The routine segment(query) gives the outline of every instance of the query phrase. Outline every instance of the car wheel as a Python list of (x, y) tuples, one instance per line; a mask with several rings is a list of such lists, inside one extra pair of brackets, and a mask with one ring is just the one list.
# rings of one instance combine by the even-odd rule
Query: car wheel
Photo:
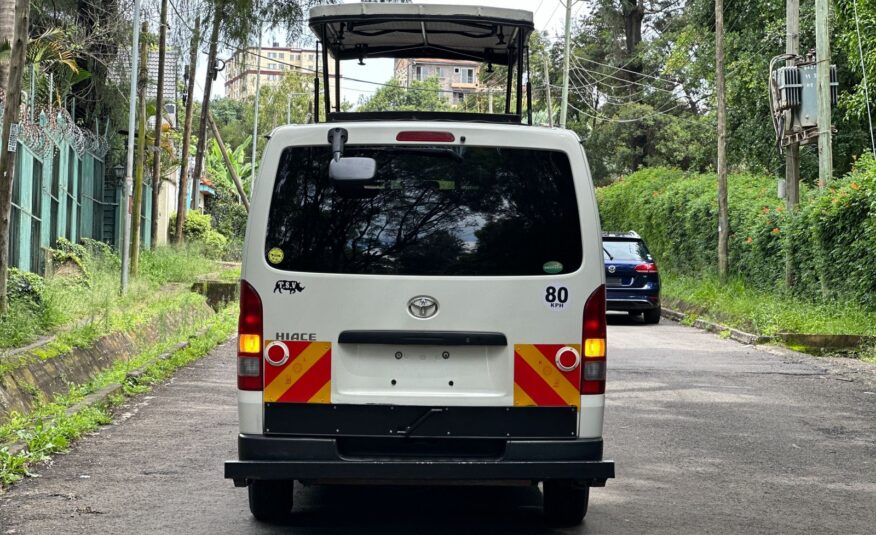
[(543, 509), (546, 521), (555, 526), (572, 526), (580, 524), (587, 513), (589, 498), (589, 486), (580, 486), (571, 481), (545, 481), (543, 485)]
[(293, 481), (257, 480), (248, 484), (249, 507), (252, 514), (259, 522), (280, 522), (286, 520), (290, 517), (293, 503)]
[(661, 316), (661, 308), (657, 306), (657, 308), (644, 311), (644, 323), (649, 324), (655, 324), (659, 323)]

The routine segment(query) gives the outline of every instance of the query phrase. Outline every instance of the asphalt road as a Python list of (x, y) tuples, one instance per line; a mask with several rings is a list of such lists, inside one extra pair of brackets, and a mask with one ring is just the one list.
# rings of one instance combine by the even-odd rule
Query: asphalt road
[(35, 470), (41, 477), (24, 480), (0, 496), (0, 534), (187, 533), (511, 533), (875, 533), (876, 521), (876, 369), (840, 360), (816, 359), (781, 350), (748, 347), (669, 322), (656, 326), (635, 325), (624, 317), (614, 317), (609, 330), (609, 399), (606, 417), (606, 454), (617, 461), (617, 478), (591, 494), (590, 511), (582, 527), (556, 531), (543, 526), (540, 516), (540, 492), (533, 488), (464, 488), (296, 487), (296, 519), (288, 526), (261, 526), (249, 516), (245, 492), (222, 478), (222, 461), (235, 456), (236, 414), (232, 344), (224, 345), (165, 384), (121, 409), (115, 423), (82, 440), (72, 451)]

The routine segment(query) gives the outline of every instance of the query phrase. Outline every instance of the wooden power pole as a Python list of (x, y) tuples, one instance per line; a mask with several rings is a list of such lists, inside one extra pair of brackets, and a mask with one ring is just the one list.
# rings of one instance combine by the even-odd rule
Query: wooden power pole
[(192, 197), (190, 207), (195, 211), (198, 207), (198, 196), (200, 179), (205, 155), (208, 118), (212, 84), (216, 75), (216, 61), (219, 33), (222, 16), (220, 2), (214, 8), (207, 67), (207, 75), (204, 87), (204, 96), (202, 104), (199, 126), (193, 179)]
[[(799, 155), (800, 147), (799, 143), (795, 142), (786, 147), (785, 156), (785, 180), (786, 212), (790, 214), (796, 209), (799, 203), (800, 168)], [(799, 55), (799, 0), (786, 0), (786, 54)], [(793, 254), (790, 249), (786, 253), (786, 264), (785, 269), (786, 285), (789, 289), (794, 286), (796, 277), (796, 264)], [(796, 65), (796, 59), (791, 59), (786, 62), (787, 67)], [(785, 113), (790, 117), (791, 111)]]
[(816, 59), (817, 97), (818, 105), (817, 120), (818, 128), (819, 188), (825, 188), (832, 175), (832, 142), (830, 69), (829, 0), (815, 0)]
[[(148, 80), (147, 47), (146, 39), (142, 39), (140, 43), (139, 86), (138, 109), (137, 144), (133, 196), (130, 255), (131, 261), (131, 274), (138, 275), (143, 191), (143, 180), (145, 160), (146, 100), (146, 93)], [(141, 33), (145, 38), (148, 31), (148, 24), (143, 22)]]
[(200, 38), (200, 16), (195, 18), (194, 30), (190, 47), (190, 55), (189, 60), (184, 122), (181, 153), (180, 174), (178, 185), (177, 214), (174, 234), (176, 244), (183, 244), (183, 228), (185, 220), (187, 205), (189, 162), (193, 116), (193, 111), (195, 84), (195, 78)]
[(21, 87), (26, 59), (26, 49), (28, 40), (29, 12), (30, 5), (29, 0), (16, 0), (14, 16), (14, 34), (8, 38), (11, 44), (8, 68), (8, 80), (0, 80), (0, 89), (5, 89), (6, 93), (5, 111), (2, 124), (2, 141), (0, 141), (0, 314), (4, 314), (8, 311), (7, 290), (7, 276), (9, 257), (9, 235), (11, 208), (12, 186), (15, 173), (16, 153), (17, 147), (12, 143), (17, 143), (17, 139), (10, 134), (14, 123), (17, 128), (21, 99)]
[(151, 249), (155, 249), (157, 245), (159, 210), (159, 197), (162, 184), (161, 175), (161, 138), (164, 112), (163, 108), (164, 74), (165, 66), (168, 0), (162, 0), (160, 16), (158, 70), (156, 94), (156, 112), (155, 116), (156, 120), (153, 146), (154, 150), (152, 168), (152, 183), (153, 181), (151, 220)]
[(236, 187), (242, 203), (249, 213), (250, 205), (240, 178), (236, 171), (230, 158), (226, 147), (212, 113), (208, 113), (208, 119), (211, 130), (222, 155), (229, 174)]
[(570, 41), (572, 10), (572, 4), (574, 0), (565, 0), (566, 15), (565, 18), (564, 61), (564, 76), (562, 90), (560, 116), (560, 128), (566, 128), (568, 105), (569, 79), (570, 71), (570, 49), (571, 51)]
[(550, 79), (549, 64), (547, 56), (545, 56), (544, 61), (545, 84), (546, 90), (546, 98), (548, 118), (548, 123), (549, 127), (553, 128), (553, 112), (552, 99)]
[(729, 236), (728, 189), (726, 150), (726, 107), (724, 57), (724, 27), (723, 0), (715, 0), (715, 9), (716, 25), (715, 29), (716, 49), (716, 86), (717, 108), (717, 169), (718, 191), (718, 265), (719, 277), (722, 283), (727, 281), (728, 276), (729, 250), (728, 252)]

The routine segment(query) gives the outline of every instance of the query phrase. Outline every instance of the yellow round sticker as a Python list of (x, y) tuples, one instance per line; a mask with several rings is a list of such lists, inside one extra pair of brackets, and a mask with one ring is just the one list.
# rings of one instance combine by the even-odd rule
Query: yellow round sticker
[(271, 249), (268, 253), (268, 260), (273, 264), (278, 264), (282, 262), (284, 258), (284, 252), (279, 248), (276, 247)]

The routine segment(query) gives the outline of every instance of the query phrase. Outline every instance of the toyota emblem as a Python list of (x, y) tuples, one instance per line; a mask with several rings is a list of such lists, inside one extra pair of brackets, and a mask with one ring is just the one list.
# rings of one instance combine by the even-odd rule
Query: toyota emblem
[(414, 317), (418, 319), (428, 319), (435, 316), (438, 311), (438, 303), (434, 298), (427, 296), (418, 296), (411, 299), (408, 303), (408, 312)]

